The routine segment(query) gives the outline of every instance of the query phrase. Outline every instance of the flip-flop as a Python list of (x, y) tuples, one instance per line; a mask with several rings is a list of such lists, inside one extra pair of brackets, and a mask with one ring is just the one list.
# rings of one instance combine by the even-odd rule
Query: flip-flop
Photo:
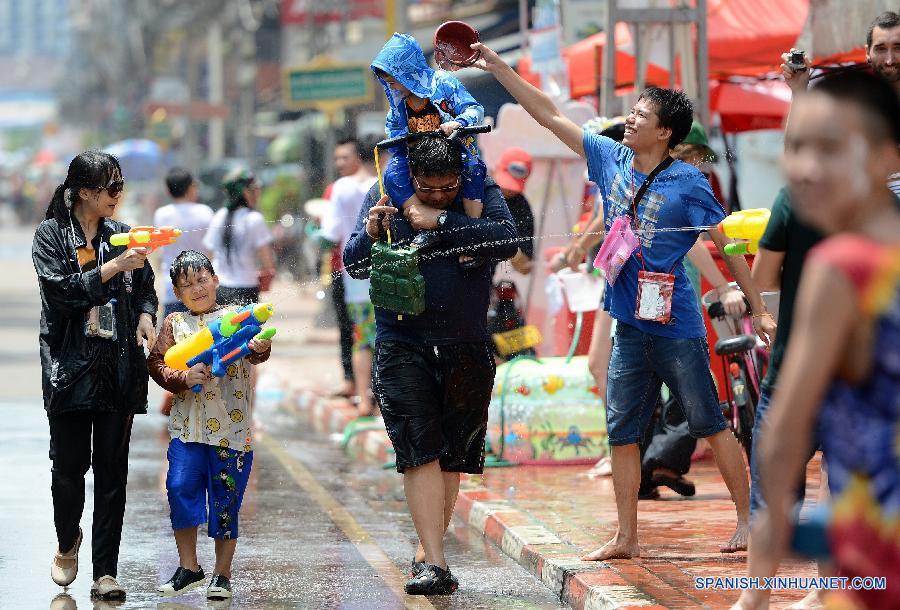
[(665, 486), (671, 489), (680, 495), (687, 497), (694, 496), (696, 492), (695, 485), (690, 481), (686, 479), (682, 476), (674, 477), (664, 474), (654, 474), (652, 480), (655, 484)]
[(654, 486), (646, 489), (639, 489), (638, 496), (638, 500), (656, 500), (660, 498), (660, 494), (658, 488)]

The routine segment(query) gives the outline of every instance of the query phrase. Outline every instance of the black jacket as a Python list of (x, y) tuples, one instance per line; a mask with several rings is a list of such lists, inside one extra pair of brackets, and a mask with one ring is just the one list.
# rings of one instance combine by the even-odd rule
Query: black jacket
[[(131, 274), (130, 293), (124, 273), (118, 273), (105, 284), (101, 282), (100, 253), (106, 263), (127, 249), (108, 245), (111, 234), (129, 231), (128, 225), (102, 218), (92, 245), (98, 254), (97, 268), (81, 273), (75, 249), (85, 245), (85, 236), (76, 218), (72, 223), (50, 219), (39, 224), (34, 236), (32, 258), (38, 276), (42, 305), (39, 337), (44, 405), (49, 417), (76, 410), (147, 413), (148, 372), (145, 355), (135, 336), (140, 313), (149, 313), (155, 322), (158, 302), (154, 287), (154, 275), (149, 262)], [(92, 306), (106, 303), (115, 297), (116, 340), (84, 336), (85, 316)]]

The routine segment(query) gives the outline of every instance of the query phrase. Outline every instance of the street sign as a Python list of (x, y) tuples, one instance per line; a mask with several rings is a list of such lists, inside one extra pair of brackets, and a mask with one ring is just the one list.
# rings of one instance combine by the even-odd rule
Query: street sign
[(320, 59), (301, 67), (286, 69), (284, 73), (284, 106), (290, 109), (315, 108), (327, 112), (346, 106), (366, 104), (372, 101), (373, 91), (373, 75), (368, 65), (340, 64), (327, 59)]

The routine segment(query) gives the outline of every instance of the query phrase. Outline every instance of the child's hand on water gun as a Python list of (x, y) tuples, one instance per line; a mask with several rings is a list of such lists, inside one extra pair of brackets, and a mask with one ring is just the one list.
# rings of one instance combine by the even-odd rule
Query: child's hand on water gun
[(450, 136), (454, 131), (458, 129), (463, 126), (459, 122), (453, 121), (449, 121), (440, 125), (440, 129), (444, 134), (446, 136)]
[(258, 339), (254, 338), (248, 342), (248, 346), (251, 351), (258, 353), (264, 353), (270, 349), (272, 344), (271, 339)]
[(203, 386), (211, 377), (209, 370), (209, 366), (203, 363), (197, 363), (186, 371), (186, 382), (189, 387)]

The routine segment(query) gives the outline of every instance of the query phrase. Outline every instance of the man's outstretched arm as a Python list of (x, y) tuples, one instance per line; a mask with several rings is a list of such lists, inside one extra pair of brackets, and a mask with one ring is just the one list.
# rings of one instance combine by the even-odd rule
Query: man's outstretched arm
[(582, 128), (562, 114), (550, 98), (544, 93), (523, 79), (490, 48), (480, 43), (474, 43), (472, 48), (481, 52), (481, 58), (473, 65), (494, 75), (497, 80), (540, 125), (548, 129), (567, 146), (580, 156), (585, 157)]

